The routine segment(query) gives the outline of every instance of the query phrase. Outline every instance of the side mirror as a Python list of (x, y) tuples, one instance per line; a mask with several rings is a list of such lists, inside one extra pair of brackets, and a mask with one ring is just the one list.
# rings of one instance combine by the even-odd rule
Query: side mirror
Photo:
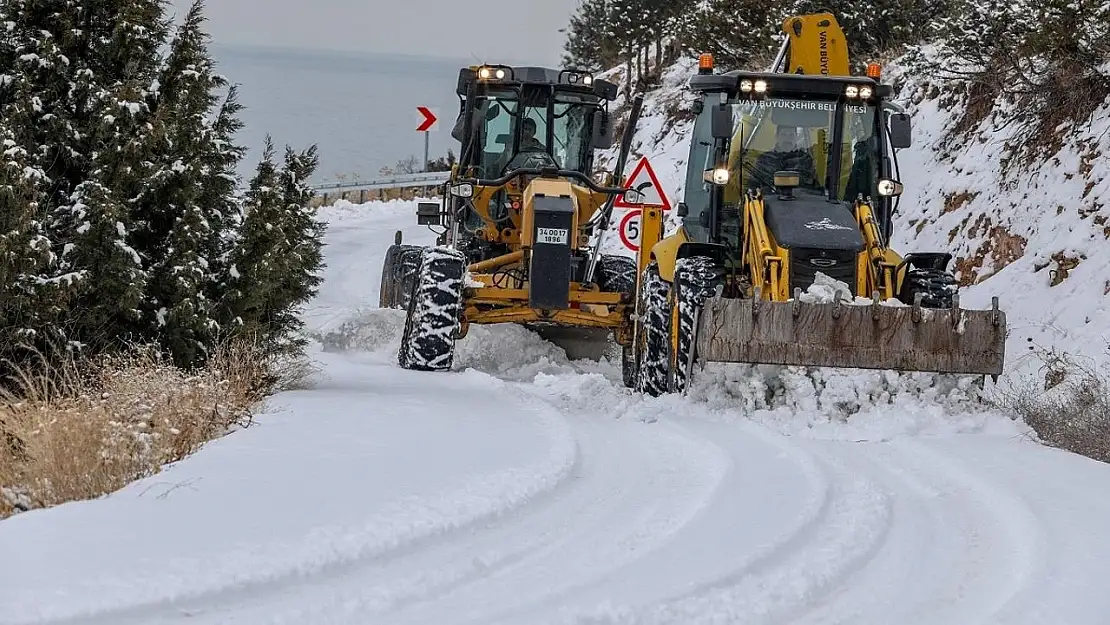
[(912, 136), (911, 119), (909, 115), (904, 113), (895, 113), (890, 116), (890, 124), (889, 133), (891, 146), (896, 149), (909, 148), (912, 144)]
[(440, 204), (435, 202), (419, 202), (417, 208), (417, 225), (441, 225), (440, 216)]
[(593, 91), (595, 95), (609, 101), (615, 100), (618, 94), (618, 88), (617, 84), (601, 79), (595, 79), (593, 82)]
[(607, 111), (599, 110), (593, 116), (592, 138), (591, 143), (593, 148), (598, 149), (606, 149), (612, 146), (614, 138), (613, 135), (613, 127), (611, 123), (610, 115)]
[(689, 206), (684, 202), (678, 203), (676, 208), (677, 216), (681, 218), (688, 216), (689, 212)]
[(733, 128), (733, 121), (732, 110), (730, 106), (726, 104), (719, 104), (714, 106), (711, 113), (711, 132), (714, 139), (725, 139), (732, 136)]

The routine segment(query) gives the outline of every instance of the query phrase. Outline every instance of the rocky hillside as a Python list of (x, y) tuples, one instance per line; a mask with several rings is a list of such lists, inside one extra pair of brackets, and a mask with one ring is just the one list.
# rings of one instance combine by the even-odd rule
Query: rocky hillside
[[(1041, 376), (1051, 350), (1106, 361), (1110, 336), (1110, 206), (1110, 186), (1105, 180), (1110, 168), (1110, 102), (1104, 102), (1085, 118), (1067, 120), (1031, 137), (1028, 125), (1016, 123), (1012, 107), (1001, 99), (975, 98), (962, 83), (923, 76), (907, 68), (911, 58), (903, 55), (884, 68), (884, 81), (895, 84), (899, 100), (914, 116), (914, 146), (899, 153), (900, 177), (907, 187), (896, 216), (894, 247), (902, 252), (944, 250), (954, 253), (964, 307), (989, 308), (992, 296), (999, 296), (1010, 327), (1007, 359), (1009, 372)], [(688, 57), (662, 71), (662, 86), (647, 93), (628, 167), (641, 155), (649, 157), (674, 204), (682, 197), (691, 116), (685, 82), (697, 65)], [(607, 237), (605, 248), (627, 252), (614, 230)], [(606, 73), (610, 79), (624, 79), (624, 67)], [(928, 46), (912, 58), (941, 54)], [(625, 102), (617, 102), (617, 110), (628, 110)]]

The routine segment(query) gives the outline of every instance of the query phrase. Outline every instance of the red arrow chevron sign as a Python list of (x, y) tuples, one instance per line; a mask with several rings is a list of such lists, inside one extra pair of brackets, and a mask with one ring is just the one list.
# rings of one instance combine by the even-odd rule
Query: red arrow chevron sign
[(423, 132), (427, 131), (436, 123), (437, 118), (429, 108), (422, 106), (418, 106), (417, 110), (424, 118), (421, 124), (417, 127), (416, 131)]

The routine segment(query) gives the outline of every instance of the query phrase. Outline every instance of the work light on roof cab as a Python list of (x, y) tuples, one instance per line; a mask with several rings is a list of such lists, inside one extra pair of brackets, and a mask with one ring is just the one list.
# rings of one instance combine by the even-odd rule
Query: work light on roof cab
[(765, 94), (768, 89), (768, 83), (764, 80), (756, 80), (754, 81), (745, 79), (740, 82), (740, 90), (744, 93), (750, 93), (754, 92), (760, 94)]
[(481, 80), (499, 80), (512, 79), (512, 68), (505, 66), (483, 66), (479, 68), (477, 75)]
[(579, 84), (589, 86), (593, 83), (594, 79), (592, 75), (588, 72), (573, 70), (562, 70), (559, 75), (559, 82), (566, 84)]

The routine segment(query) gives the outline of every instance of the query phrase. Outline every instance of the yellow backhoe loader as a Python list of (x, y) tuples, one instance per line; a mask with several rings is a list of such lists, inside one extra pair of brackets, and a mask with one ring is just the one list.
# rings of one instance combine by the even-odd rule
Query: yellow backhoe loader
[[(691, 369), (698, 362), (728, 362), (934, 372), (997, 376), (1003, 372), (1006, 322), (995, 296), (992, 310), (961, 309), (949, 252), (900, 254), (889, 247), (897, 198), (902, 193), (895, 150), (911, 146), (910, 117), (891, 100), (892, 88), (880, 81), (881, 67), (871, 63), (864, 76), (851, 76), (845, 35), (831, 13), (786, 18), (782, 27), (787, 36), (773, 66), (766, 72), (714, 72), (712, 55), (703, 55), (688, 87), (696, 94), (694, 125), (683, 200), (676, 207), (683, 225), (665, 239), (660, 211), (643, 211), (636, 322), (626, 358), (625, 382), (650, 395), (685, 391)], [(817, 282), (840, 290), (834, 301), (822, 301), (803, 293)]]
[(581, 71), (499, 65), (484, 65), (461, 69), (456, 91), (460, 98), (460, 112), (452, 134), (461, 144), (460, 156), (444, 186), (444, 201), (418, 204), (417, 223), (442, 228), (435, 246), (403, 245), (400, 235), (387, 253), (382, 279), (381, 307), (404, 307), (408, 313), (398, 356), (401, 367), (419, 370), (447, 370), (453, 365), (455, 342), (465, 336), (471, 324), (520, 323), (574, 353), (595, 345), (608, 349), (610, 336), (623, 346), (631, 343), (631, 307), (634, 301), (636, 267), (632, 257), (601, 255), (599, 246), (590, 244), (591, 236), (603, 229), (614, 200), (621, 195), (636, 202), (638, 192), (610, 185), (620, 177), (634, 123), (627, 124), (618, 171), (600, 184), (592, 178), (595, 150), (611, 147), (614, 138), (607, 104), (617, 96), (617, 86)]

